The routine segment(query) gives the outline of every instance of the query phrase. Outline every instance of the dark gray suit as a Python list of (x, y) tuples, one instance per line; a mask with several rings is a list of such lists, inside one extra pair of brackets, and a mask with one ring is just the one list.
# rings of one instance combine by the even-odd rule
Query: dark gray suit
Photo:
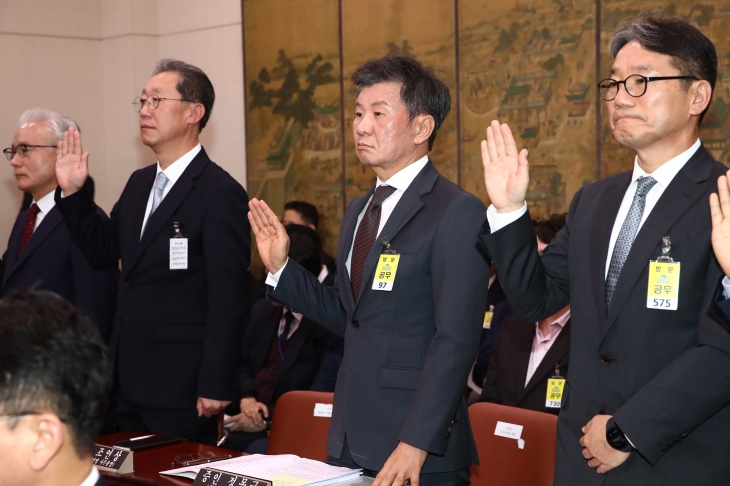
[[(365, 263), (361, 290), (357, 302), (353, 297), (346, 262), (352, 244), (358, 216), (365, 207), (374, 190), (352, 202), (345, 213), (340, 231), (337, 266), (337, 285), (333, 288), (323, 286), (308, 272), (290, 259), (270, 297), (305, 314), (345, 338), (345, 356), (337, 380), (327, 452), (331, 457), (340, 458), (346, 436), (352, 458), (363, 468), (378, 471), (401, 441), (429, 452), (422, 473), (455, 471), (467, 468), (478, 459), (462, 394), (467, 377), (476, 355), (485, 307), (490, 264), (479, 245), (477, 231), (485, 213), (484, 204), (440, 175), (429, 161), (404, 193), (377, 239)], [(385, 249), (381, 242), (385, 236), (401, 256), (392, 292), (371, 290), (377, 258)]]
[[(565, 227), (539, 258), (529, 214), (491, 235), (488, 223), (482, 228), (482, 238), (497, 267), (503, 287), (518, 316), (527, 321), (539, 321), (571, 302), (570, 367), (559, 420), (555, 485), (725, 485), (730, 477), (730, 370), (730, 335), (706, 315), (705, 309), (720, 272), (712, 252), (710, 234), (709, 194), (716, 189), (716, 179), (727, 170), (700, 147), (670, 183), (638, 232), (619, 278), (608, 314), (605, 309), (605, 271), (610, 236), (621, 201), (631, 181), (631, 172), (620, 174), (581, 188), (573, 199)], [(637, 449), (625, 463), (603, 476), (588, 467), (580, 452), (581, 427), (601, 411), (611, 415)], [(671, 256), (681, 263), (678, 311), (647, 309), (648, 263), (660, 256), (663, 236), (671, 236)]]

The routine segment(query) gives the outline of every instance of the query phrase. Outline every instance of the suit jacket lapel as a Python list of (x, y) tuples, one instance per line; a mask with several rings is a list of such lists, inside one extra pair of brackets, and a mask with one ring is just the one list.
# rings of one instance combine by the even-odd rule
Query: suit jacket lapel
[[(569, 351), (570, 335), (570, 320), (568, 320), (553, 344), (548, 351), (541, 362), (536, 369), (535, 372), (525, 387), (523, 393), (520, 398), (542, 381), (542, 380), (548, 374), (552, 375), (555, 365), (567, 355)], [(565, 371), (560, 373), (565, 379)]]
[(262, 314), (255, 319), (251, 319), (249, 326), (252, 327), (247, 334), (259, 337), (255, 342), (249, 344), (251, 351), (251, 368), (254, 378), (265, 364), (272, 346), (277, 337), (279, 325), (284, 309), (271, 303)]
[[(8, 278), (25, 260), (27, 260), (33, 252), (52, 232), (63, 220), (59, 207), (54, 206), (43, 219), (32, 235), (22, 253), (17, 259), (11, 269), (7, 274)], [(15, 255), (17, 255), (17, 250), (19, 247), (19, 239), (18, 244), (15, 248)], [(22, 217), (24, 222), (25, 216)]]
[[(129, 254), (133, 257), (137, 255), (144, 218), (149, 197), (153, 187), (156, 176), (156, 164), (143, 169), (146, 171), (141, 177), (142, 181), (138, 188), (137, 193), (131, 197), (136, 201), (131, 223), (132, 226), (127, 236), (128, 240), (128, 246), (131, 250)], [(123, 270), (126, 270), (125, 263), (131, 264), (131, 262), (122, 262)]]
[[(156, 210), (149, 217), (143, 234), (136, 251), (134, 260), (130, 268), (131, 269), (150, 244), (156, 237), (194, 186), (194, 179), (198, 177), (209, 160), (203, 148), (200, 151), (181, 175), (169, 192), (160, 203)], [(145, 198), (145, 211), (146, 209), (146, 203), (149, 197)], [(170, 227), (170, 233), (172, 236), (172, 227)]]
[[(527, 390), (523, 385), (527, 373), (533, 340), (535, 335), (535, 324), (522, 321), (513, 318), (505, 321), (502, 326), (514, 326), (512, 333), (516, 335), (514, 339), (518, 344), (513, 355), (509, 357), (509, 361), (514, 363), (514, 370), (515, 384), (514, 382), (515, 395), (519, 397), (515, 403), (520, 400)], [(509, 330), (505, 329), (503, 331), (509, 332)]]
[(605, 218), (597, 219), (591, 227), (591, 256), (590, 267), (593, 293), (597, 311), (599, 324), (603, 327), (606, 317), (606, 308), (605, 304), (606, 294), (605, 280), (606, 264), (610, 239), (616, 217), (627, 189), (631, 182), (632, 172), (627, 172), (616, 178), (615, 184), (609, 188), (599, 202), (600, 207), (611, 210)]
[[(387, 237), (391, 242), (397, 234), (415, 215), (423, 205), (421, 196), (430, 192), (439, 175), (431, 162), (429, 161), (402, 195), (374, 244), (364, 264), (363, 279), (358, 299), (358, 303), (365, 289), (370, 286), (376, 266), (377, 260), (383, 248), (382, 239)], [(394, 250), (398, 252), (397, 246), (394, 244)]]
[(677, 174), (666, 189), (637, 234), (625, 263), (621, 271), (607, 316), (604, 336), (616, 320), (634, 287), (639, 284), (638, 291), (646, 291), (647, 282), (637, 282), (638, 278), (642, 275), (650, 260), (659, 256), (654, 254), (663, 237), (669, 235), (669, 231), (676, 221), (705, 193), (705, 189), (698, 183), (708, 179), (714, 162), (702, 146)]

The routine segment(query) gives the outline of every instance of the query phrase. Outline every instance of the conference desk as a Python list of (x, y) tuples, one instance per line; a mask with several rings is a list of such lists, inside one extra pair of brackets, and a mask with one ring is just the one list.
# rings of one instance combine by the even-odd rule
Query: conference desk
[[(173, 461), (179, 455), (198, 453), (202, 455), (211, 454), (218, 456), (229, 454), (233, 457), (239, 457), (247, 454), (238, 451), (186, 441), (178, 443), (134, 452), (134, 473), (123, 475), (101, 472), (110, 486), (136, 485), (165, 486), (173, 485), (182, 486), (188, 486), (192, 484), (192, 480), (159, 474), (159, 472), (174, 468)], [(97, 443), (103, 445), (110, 446), (119, 441), (141, 436), (148, 434), (144, 432), (126, 431), (101, 436), (97, 437)], [(372, 484), (373, 479), (361, 477), (354, 481), (337, 483), (338, 486), (346, 486), (351, 485), (364, 486)], [(214, 461), (209, 467), (215, 467)]]

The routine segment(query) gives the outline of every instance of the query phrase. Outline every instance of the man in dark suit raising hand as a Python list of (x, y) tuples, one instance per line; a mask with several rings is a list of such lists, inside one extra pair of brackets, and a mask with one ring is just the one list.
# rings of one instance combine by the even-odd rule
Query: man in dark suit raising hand
[(363, 468), (366, 475), (376, 476), (375, 486), (406, 485), (469, 485), (469, 467), (477, 458), (462, 390), (475, 358), (484, 315), (490, 264), (478, 245), (477, 230), (484, 216), (484, 204), (438, 174), (427, 154), (450, 107), (449, 88), (430, 71), (411, 58), (389, 57), (366, 63), (355, 71), (351, 79), (358, 89), (353, 134), (360, 163), (372, 168), (377, 178), (376, 186), (350, 204), (342, 220), (337, 255), (337, 283), (334, 288), (321, 285), (315, 276), (287, 257), (288, 242), (285, 229), (264, 201), (251, 200), (249, 215), (263, 262), (271, 273), (267, 280), (270, 298), (345, 336), (345, 355), (338, 374), (327, 450), (332, 464)]
[(613, 176), (579, 189), (571, 204), (565, 227), (539, 257), (525, 201), (528, 178), (527, 151), (518, 152), (510, 128), (493, 121), (482, 144), (485, 180), (491, 203), (481, 237), (497, 267), (506, 294), (518, 317), (530, 322), (542, 319), (571, 303), (571, 346), (570, 363), (559, 421), (555, 485), (646, 485), (724, 484), (730, 476), (728, 430), (730, 419), (730, 336), (704, 312), (711, 292), (719, 280), (720, 270), (712, 255), (710, 214), (706, 204), (725, 168), (711, 157), (698, 138), (700, 122), (709, 107), (717, 72), (717, 58), (711, 41), (690, 24), (677, 18), (649, 18), (636, 20), (616, 31), (610, 45), (613, 63), (609, 78), (598, 84), (599, 93), (606, 102), (610, 125), (618, 143), (637, 151), (633, 171)]
[(59, 187), (55, 197), (76, 243), (94, 267), (107, 268), (122, 263), (122, 282), (110, 348), (115, 355), (119, 389), (116, 421), (124, 430), (141, 430), (178, 435), (191, 440), (214, 442), (217, 435), (215, 416), (237, 396), (235, 373), (240, 353), (250, 247), (249, 227), (244, 216), (248, 200), (245, 190), (227, 172), (210, 160), (199, 142), (199, 135), (209, 119), (215, 96), (211, 82), (202, 70), (178, 60), (160, 60), (153, 75), (134, 104), (139, 114), (140, 135), (143, 143), (152, 149), (159, 162), (133, 173), (107, 221), (100, 220), (86, 191), (80, 191), (87, 176), (88, 153), (83, 152), (79, 133), (70, 128), (59, 145), (56, 172)]

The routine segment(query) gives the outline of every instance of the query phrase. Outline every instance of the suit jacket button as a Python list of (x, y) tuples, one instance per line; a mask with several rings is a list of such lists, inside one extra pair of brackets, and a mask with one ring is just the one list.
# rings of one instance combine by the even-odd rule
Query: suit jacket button
[(601, 361), (602, 363), (607, 365), (611, 363), (612, 361), (612, 357), (608, 355), (602, 355), (601, 357)]
[(359, 321), (355, 319), (354, 318), (351, 322), (351, 324), (354, 328), (358, 328), (360, 325)]
[(127, 289), (131, 289), (132, 287), (132, 282), (126, 282), (125, 286)]
[(662, 452), (667, 452), (669, 449), (669, 447), (667, 446), (663, 446), (661, 449)]
[(689, 436), (688, 435), (687, 433), (683, 433), (681, 436), (682, 440), (683, 439), (685, 438)]

